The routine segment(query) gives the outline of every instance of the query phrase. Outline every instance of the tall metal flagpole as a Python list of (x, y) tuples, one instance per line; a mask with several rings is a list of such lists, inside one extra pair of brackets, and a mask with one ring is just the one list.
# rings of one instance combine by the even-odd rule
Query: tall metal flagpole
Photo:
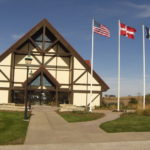
[(92, 101), (92, 97), (93, 85), (93, 81), (92, 83), (93, 77), (93, 63), (94, 49), (94, 33), (93, 29), (94, 25), (94, 19), (93, 17), (92, 24), (92, 43), (91, 56), (91, 79), (90, 83), (91, 81), (90, 88), (90, 106), (89, 111), (92, 112), (92, 103), (91, 105)]
[(145, 91), (146, 87), (145, 74), (145, 42), (144, 29), (144, 25), (142, 25), (143, 37), (143, 109), (145, 109), (145, 95), (146, 91), (145, 93), (146, 89)]
[(120, 19), (118, 22), (118, 93), (117, 106), (117, 111), (120, 111)]

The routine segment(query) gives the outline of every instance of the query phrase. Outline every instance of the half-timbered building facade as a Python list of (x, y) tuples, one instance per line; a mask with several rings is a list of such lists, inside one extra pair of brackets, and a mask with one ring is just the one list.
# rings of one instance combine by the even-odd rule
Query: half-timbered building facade
[[(77, 52), (56, 30), (46, 19), (44, 19), (34, 27), (6, 51), (0, 55), (0, 103), (24, 103), (25, 90), (27, 90), (28, 99), (34, 103), (47, 103), (54, 104), (67, 103), (72, 104), (78, 106), (85, 106), (89, 105), (90, 101), (90, 77), (91, 79), (90, 70), (91, 70), (90, 66)], [(102, 92), (106, 91), (109, 88), (106, 83), (102, 80), (98, 74), (94, 70), (93, 77), (93, 83), (92, 106), (99, 106), (102, 96)], [(32, 62), (27, 72), (27, 67), (25, 63), (25, 58), (30, 54), (32, 58)]]

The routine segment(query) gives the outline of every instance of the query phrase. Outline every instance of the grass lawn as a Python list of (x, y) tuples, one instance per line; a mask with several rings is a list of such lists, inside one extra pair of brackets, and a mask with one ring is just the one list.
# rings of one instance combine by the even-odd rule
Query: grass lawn
[(24, 114), (22, 113), (24, 112), (0, 112), (0, 143), (1, 145), (6, 144), (22, 144), (24, 141), (28, 125), (28, 122), (27, 121), (23, 121)]
[(100, 125), (100, 129), (101, 128), (107, 132), (111, 133), (120, 132), (145, 132), (150, 131), (150, 116), (141, 115), (133, 114), (123, 114), (121, 117), (115, 120), (104, 123)]
[(58, 112), (58, 114), (60, 114), (66, 121), (71, 122), (81, 122), (95, 120), (103, 117), (105, 115), (101, 113), (97, 113), (83, 112)]

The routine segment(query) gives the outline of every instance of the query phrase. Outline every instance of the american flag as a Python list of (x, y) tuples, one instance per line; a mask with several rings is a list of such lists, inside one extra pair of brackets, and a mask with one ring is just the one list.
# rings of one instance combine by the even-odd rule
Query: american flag
[(110, 37), (110, 32), (109, 28), (104, 25), (100, 24), (95, 21), (94, 22), (93, 31), (98, 34), (108, 37)]

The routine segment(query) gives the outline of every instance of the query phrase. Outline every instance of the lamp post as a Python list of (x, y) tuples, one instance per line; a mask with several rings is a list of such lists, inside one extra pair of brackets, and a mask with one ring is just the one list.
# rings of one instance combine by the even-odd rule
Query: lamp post
[(27, 57), (25, 59), (25, 63), (27, 67), (27, 77), (26, 82), (27, 80), (25, 88), (25, 106), (24, 115), (24, 119), (27, 120), (28, 118), (28, 113), (27, 115), (28, 111), (27, 108), (28, 96), (28, 92), (27, 94), (28, 90), (28, 79), (29, 65), (30, 67), (32, 60), (32, 56), (31, 58), (30, 52)]
[[(31, 84), (30, 86), (30, 91), (29, 98), (30, 96), (29, 101), (29, 110), (31, 110)], [(32, 69), (29, 74), (30, 79), (32, 76)]]

